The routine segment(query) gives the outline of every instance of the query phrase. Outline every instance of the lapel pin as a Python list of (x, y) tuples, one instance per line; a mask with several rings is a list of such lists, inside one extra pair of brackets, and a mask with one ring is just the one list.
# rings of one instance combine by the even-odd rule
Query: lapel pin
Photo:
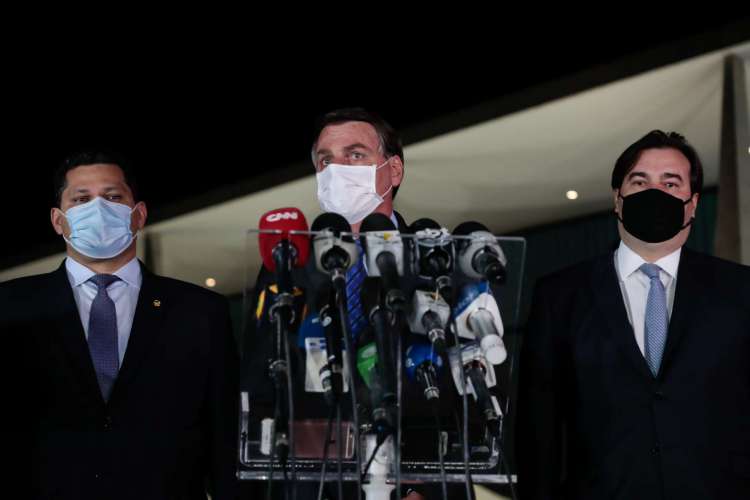
[(161, 305), (161, 301), (157, 299), (153, 301), (153, 306), (159, 308)]

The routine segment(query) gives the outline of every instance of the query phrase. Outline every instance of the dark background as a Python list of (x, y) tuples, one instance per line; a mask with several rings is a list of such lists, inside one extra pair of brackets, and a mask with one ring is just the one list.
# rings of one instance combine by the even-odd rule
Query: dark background
[[(208, 32), (186, 29), (187, 33), (143, 41), (137, 29), (108, 30), (106, 24), (75, 32), (75, 47), (68, 48), (64, 32), (28, 53), (12, 50), (5, 62), (2, 98), (3, 142), (3, 244), (0, 269), (65, 248), (49, 225), (49, 208), (53, 205), (52, 173), (65, 155), (86, 147), (104, 147), (122, 152), (135, 166), (142, 198), (149, 204), (151, 221), (194, 209), (218, 199), (258, 189), (253, 180), (291, 165), (308, 161), (313, 122), (319, 114), (338, 107), (359, 105), (379, 112), (412, 142), (437, 131), (456, 127), (619, 78), (750, 38), (750, 19), (734, 12), (704, 13), (685, 18), (672, 15), (649, 17), (641, 13), (620, 19), (617, 24), (586, 21), (548, 22), (508, 19), (465, 36), (447, 27), (422, 32), (399, 26), (412, 36), (392, 36), (390, 25), (361, 29), (355, 24), (292, 35), (295, 30)], [(491, 105), (505, 98), (505, 106)]]

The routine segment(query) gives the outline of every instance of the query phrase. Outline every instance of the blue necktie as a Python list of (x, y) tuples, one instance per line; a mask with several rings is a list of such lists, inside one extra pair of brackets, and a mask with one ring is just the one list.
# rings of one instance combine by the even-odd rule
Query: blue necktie
[(90, 313), (88, 335), (88, 343), (89, 349), (102, 395), (107, 402), (118, 373), (119, 367), (118, 337), (116, 311), (114, 303), (107, 293), (107, 287), (120, 278), (116, 276), (107, 274), (99, 274), (92, 277), (89, 281), (93, 282), (98, 288), (97, 294), (92, 303)]
[(359, 242), (357, 242), (357, 246), (359, 253), (359, 258), (356, 264), (347, 271), (347, 282), (346, 286), (347, 294), (347, 305), (349, 320), (350, 337), (355, 341), (361, 332), (366, 328), (368, 322), (365, 316), (361, 302), (360, 293), (366, 275), (366, 271), (364, 265), (364, 253)]
[(645, 358), (654, 376), (658, 374), (667, 337), (668, 323), (668, 311), (665, 290), (660, 278), (660, 266), (646, 263), (639, 268), (650, 280), (650, 284), (645, 313), (644, 343), (645, 347)]

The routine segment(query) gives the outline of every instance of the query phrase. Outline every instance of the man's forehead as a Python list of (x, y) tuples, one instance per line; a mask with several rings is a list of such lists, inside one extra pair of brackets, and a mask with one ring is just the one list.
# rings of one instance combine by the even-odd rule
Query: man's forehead
[(379, 147), (379, 138), (374, 126), (368, 122), (358, 121), (350, 121), (327, 125), (320, 133), (317, 144), (317, 150), (350, 146), (348, 145), (359, 143), (374, 149)]
[(673, 148), (654, 148), (644, 150), (639, 157), (635, 165), (631, 168), (629, 173), (634, 172), (641, 172), (655, 174), (670, 173), (685, 174), (689, 174), (690, 168), (690, 163), (686, 156), (678, 150)]
[(127, 186), (124, 173), (120, 167), (115, 164), (92, 164), (78, 166), (70, 170), (66, 174), (66, 182), (68, 188), (91, 184), (106, 183), (116, 185), (123, 185)]

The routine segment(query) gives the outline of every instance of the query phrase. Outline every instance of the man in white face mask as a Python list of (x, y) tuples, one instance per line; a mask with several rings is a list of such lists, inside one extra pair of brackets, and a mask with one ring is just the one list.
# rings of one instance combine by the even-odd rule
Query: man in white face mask
[[(400, 231), (407, 230), (407, 225), (402, 216), (394, 210), (394, 200), (404, 176), (404, 157), (402, 143), (396, 131), (379, 116), (360, 108), (335, 110), (323, 116), (316, 125), (311, 153), (317, 179), (317, 195), (322, 211), (336, 213), (348, 220), (354, 232), (358, 232), (363, 220), (372, 213), (380, 213), (388, 216)], [(274, 277), (262, 269), (256, 282), (255, 298), (251, 309), (256, 312), (245, 335), (245, 361), (243, 365), (243, 391), (245, 384), (255, 401), (272, 402), (271, 385), (263, 371), (266, 365), (267, 354), (271, 349), (267, 310), (272, 300), (267, 298), (273, 295)], [(349, 331), (356, 340), (369, 327), (362, 315), (359, 300), (359, 289), (356, 283), (357, 270), (351, 269), (347, 275), (348, 305), (350, 322)], [(399, 498), (411, 500), (442, 498), (440, 485), (405, 485)], [(305, 271), (296, 274), (297, 283), (304, 283), (307, 290), (317, 290), (330, 279), (316, 272), (312, 258)], [(297, 499), (317, 499), (317, 484), (297, 483)], [(449, 485), (449, 498), (464, 498), (464, 485)], [(355, 486), (350, 483), (345, 485), (344, 498), (356, 498)], [(314, 294), (308, 294), (307, 310), (316, 310)], [(338, 498), (336, 488), (332, 487), (326, 492), (327, 498)], [(304, 338), (306, 334), (304, 321), (297, 336)], [(302, 387), (305, 380), (297, 380), (297, 384)], [(256, 369), (245, 369), (253, 365)], [(414, 418), (406, 414), (405, 419)], [(247, 498), (253, 494), (248, 490)]]
[(364, 110), (355, 108), (335, 111), (325, 115), (319, 124), (317, 138), (312, 149), (312, 158), (315, 166), (318, 186), (317, 195), (322, 211), (335, 212), (345, 217), (352, 226), (354, 231), (358, 231), (363, 219), (375, 211), (392, 218), (397, 227), (404, 227), (403, 220), (393, 211), (393, 201), (404, 176), (404, 156), (400, 139), (393, 129), (381, 118)]
[(196, 286), (153, 274), (136, 259), (136, 240), (147, 219), (146, 204), (137, 198), (134, 182), (125, 162), (117, 156), (100, 152), (84, 152), (67, 159), (59, 169), (56, 186), (58, 205), (50, 210), (53, 229), (66, 241), (67, 258), (55, 272), (0, 283), (0, 327), (4, 343), (1, 380), (23, 380), (2, 391), (14, 404), (12, 425), (2, 427), (11, 434), (9, 453), (21, 467), (14, 481), (27, 488), (23, 498), (99, 499), (166, 498), (205, 498), (207, 483), (213, 498), (235, 499), (236, 400), (238, 392), (238, 360), (225, 298)]

